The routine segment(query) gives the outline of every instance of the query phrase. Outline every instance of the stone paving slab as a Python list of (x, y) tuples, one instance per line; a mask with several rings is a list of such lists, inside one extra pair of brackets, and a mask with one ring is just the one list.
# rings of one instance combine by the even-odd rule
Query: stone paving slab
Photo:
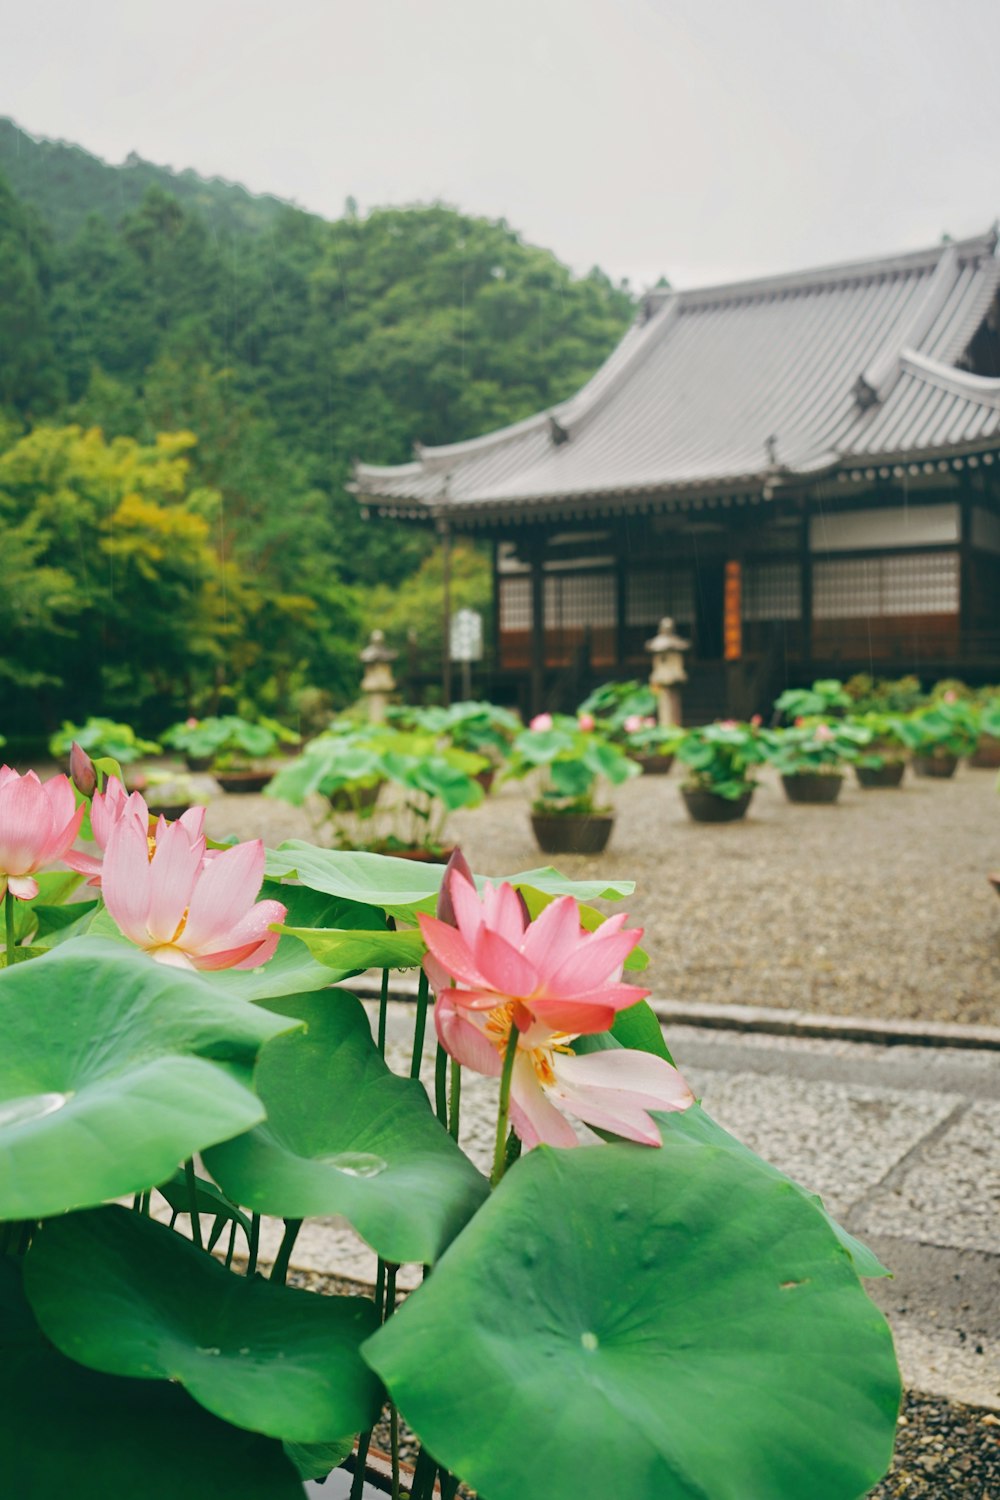
[[(1000, 1103), (979, 1100), (967, 1105), (942, 1133), (935, 1135), (917, 1155), (901, 1165), (901, 1169), (871, 1194), (856, 1221), (861, 1232), (881, 1232), (945, 1247), (1000, 1253)], [(995, 1293), (1000, 1304), (1000, 1282)]]

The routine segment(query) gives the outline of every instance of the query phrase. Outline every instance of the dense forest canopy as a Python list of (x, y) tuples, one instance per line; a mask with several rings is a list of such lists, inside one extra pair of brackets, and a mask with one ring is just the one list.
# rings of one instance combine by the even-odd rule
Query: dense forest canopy
[[(176, 712), (230, 695), (289, 713), (298, 690), (321, 687), (341, 697), (351, 691), (358, 637), (371, 619), (372, 600), (394, 599), (394, 615), (420, 627), (435, 586), (424, 533), (362, 522), (344, 486), (354, 457), (388, 463), (408, 460), (415, 440), (435, 444), (477, 435), (563, 399), (583, 383), (618, 340), (632, 313), (631, 294), (596, 270), (577, 278), (545, 250), (526, 244), (505, 222), (472, 217), (441, 205), (383, 209), (330, 222), (227, 183), (136, 162), (113, 168), (75, 147), (34, 140), (0, 121), (0, 510), (60, 599), (48, 641), (31, 629), (5, 633), (0, 666), (8, 721), (23, 719), (29, 682), (45, 680), (49, 717), (114, 707), (154, 729)], [(134, 655), (121, 611), (83, 585), (53, 527), (47, 486), (57, 472), (63, 519), (76, 512), (80, 548), (107, 552), (106, 524), (131, 493), (128, 466), (166, 446), (173, 489), (142, 494), (173, 513), (179, 487), (203, 527), (197, 589), (171, 584), (155, 633), (165, 642), (162, 671)], [(82, 475), (96, 466), (117, 473), (96, 510)], [(205, 602), (224, 582), (239, 607), (223, 627)], [(485, 566), (470, 555), (468, 597), (485, 588)], [(253, 629), (261, 650), (238, 651), (239, 629)], [(428, 621), (425, 644), (431, 656), (438, 627)], [(47, 613), (35, 599), (31, 621)]]

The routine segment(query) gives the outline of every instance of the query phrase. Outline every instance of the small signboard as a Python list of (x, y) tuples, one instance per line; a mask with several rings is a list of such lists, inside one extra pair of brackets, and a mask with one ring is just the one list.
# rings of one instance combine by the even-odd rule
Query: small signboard
[(729, 661), (738, 661), (742, 655), (742, 590), (741, 565), (738, 560), (728, 560), (725, 566), (724, 601), (724, 660)]
[(481, 614), (477, 611), (469, 608), (459, 609), (452, 617), (450, 624), (450, 657), (453, 662), (477, 662), (483, 659), (483, 622)]

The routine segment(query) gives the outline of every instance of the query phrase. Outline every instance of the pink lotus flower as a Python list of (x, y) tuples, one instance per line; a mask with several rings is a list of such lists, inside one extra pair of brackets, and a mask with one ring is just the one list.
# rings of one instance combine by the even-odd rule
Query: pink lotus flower
[(84, 813), (84, 805), (77, 807), (68, 777), (60, 775), (42, 783), (32, 770), (22, 776), (5, 764), (0, 769), (0, 897), (8, 891), (17, 899), (28, 900), (38, 895), (38, 886), (32, 874), (51, 863), (63, 860), (77, 836)]
[(586, 732), (592, 732), (595, 728), (595, 721), (594, 716), (588, 713), (580, 713), (577, 718), (577, 723), (580, 730)]
[(733, 730), (738, 727), (737, 723), (738, 722), (731, 718), (720, 721), (718, 727), (725, 730)]
[(826, 724), (820, 723), (815, 728), (814, 733), (814, 737), (817, 742), (829, 742), (835, 739), (834, 731)]
[(278, 934), (268, 930), (271, 924), (283, 922), (288, 910), (276, 900), (255, 901), (263, 880), (264, 852), (260, 839), (240, 844), (218, 853), (207, 862), (205, 838), (180, 821), (159, 827), (153, 844), (133, 816), (122, 815), (109, 830), (102, 874), (103, 892), (108, 911), (123, 934), (159, 962), (192, 969), (255, 968), (270, 959), (278, 943)]
[(532, 1021), (577, 1035), (609, 1029), (617, 1011), (643, 998), (649, 991), (621, 982), (624, 960), (640, 940), (642, 929), (623, 931), (624, 913), (609, 918), (592, 933), (582, 930), (577, 902), (569, 896), (554, 900), (531, 922), (521, 899), (510, 885), (486, 886), (481, 900), (473, 883), (457, 868), (445, 875), (455, 925), (421, 913), (417, 918), (429, 952), (423, 964), (439, 1002), (446, 999), (463, 1011), (490, 1011), (508, 1004), (515, 1005), (520, 1030), (526, 1030)]
[(529, 729), (533, 731), (540, 732), (551, 730), (553, 727), (553, 718), (550, 713), (544, 712), (538, 714), (531, 719), (529, 723)]
[(956, 703), (958, 700), (958, 696), (955, 690), (949, 689), (943, 695), (943, 702), (950, 705)]
[(626, 733), (634, 733), (646, 726), (646, 722), (642, 716), (637, 714), (632, 714), (625, 717), (623, 723), (623, 727)]
[(754, 728), (759, 728), (762, 723), (762, 718), (761, 714), (757, 713), (750, 718), (750, 725)]
[[(648, 1110), (677, 1111), (688, 1108), (695, 1099), (681, 1073), (663, 1058), (631, 1049), (615, 1048), (578, 1056), (571, 1049), (573, 1035), (552, 1030), (537, 1020), (517, 1036), (517, 1051), (511, 1076), (510, 1117), (513, 1128), (528, 1149), (542, 1142), (563, 1148), (579, 1145), (578, 1137), (562, 1110), (595, 1127), (647, 1145), (660, 1146), (661, 1136)], [(435, 1006), (435, 1024), (443, 1047), (462, 1065), (487, 1076), (500, 1076), (512, 1026), (516, 1024), (516, 1004), (508, 1003), (489, 1011), (462, 1011), (446, 991)]]
[[(139, 792), (128, 793), (118, 778), (109, 777), (103, 794), (99, 793), (92, 797), (90, 815), (94, 841), (103, 854), (113, 827), (123, 818), (129, 820), (154, 845), (169, 825), (162, 815), (154, 824), (145, 800)], [(72, 850), (64, 856), (64, 862), (72, 869), (87, 876), (89, 886), (100, 887), (102, 883), (102, 859), (95, 855)], [(193, 840), (202, 835), (206, 811), (204, 806), (188, 808), (178, 821), (184, 826)], [(213, 856), (213, 851), (206, 851), (206, 859)]]

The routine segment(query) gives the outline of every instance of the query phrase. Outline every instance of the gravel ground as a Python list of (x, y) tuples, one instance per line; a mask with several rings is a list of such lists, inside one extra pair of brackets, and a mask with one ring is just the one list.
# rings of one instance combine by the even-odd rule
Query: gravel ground
[[(899, 791), (861, 791), (850, 779), (833, 807), (791, 806), (774, 778), (765, 775), (746, 822), (720, 826), (693, 825), (683, 813), (676, 776), (639, 778), (616, 790), (617, 822), (610, 847), (598, 858), (540, 856), (531, 834), (525, 790), (515, 784), (500, 788), (479, 808), (454, 815), (448, 828), (479, 872), (502, 875), (553, 861), (567, 876), (635, 879), (638, 890), (626, 904), (632, 918), (645, 927), (654, 991), (663, 999), (772, 1006), (885, 1018), (1000, 1024), (1000, 904), (984, 877), (1000, 865), (1000, 806), (993, 773), (962, 768), (951, 782), (908, 777)], [(315, 807), (298, 811), (266, 797), (221, 797), (210, 806), (208, 827), (214, 835), (262, 836), (271, 847), (291, 836), (329, 842)]]
[[(1000, 1495), (1000, 1417), (978, 1408), (908, 1392), (899, 1421), (893, 1462), (887, 1477), (871, 1491), (866, 1500), (997, 1500)], [(362, 1284), (308, 1273), (292, 1272), (288, 1282), (322, 1293), (369, 1294), (372, 1290)], [(400, 1455), (411, 1462), (416, 1454), (416, 1442), (404, 1423), (400, 1425)], [(388, 1452), (389, 1444), (388, 1418), (385, 1414), (373, 1437), (374, 1445)], [(459, 1494), (471, 1494), (463, 1488)]]

